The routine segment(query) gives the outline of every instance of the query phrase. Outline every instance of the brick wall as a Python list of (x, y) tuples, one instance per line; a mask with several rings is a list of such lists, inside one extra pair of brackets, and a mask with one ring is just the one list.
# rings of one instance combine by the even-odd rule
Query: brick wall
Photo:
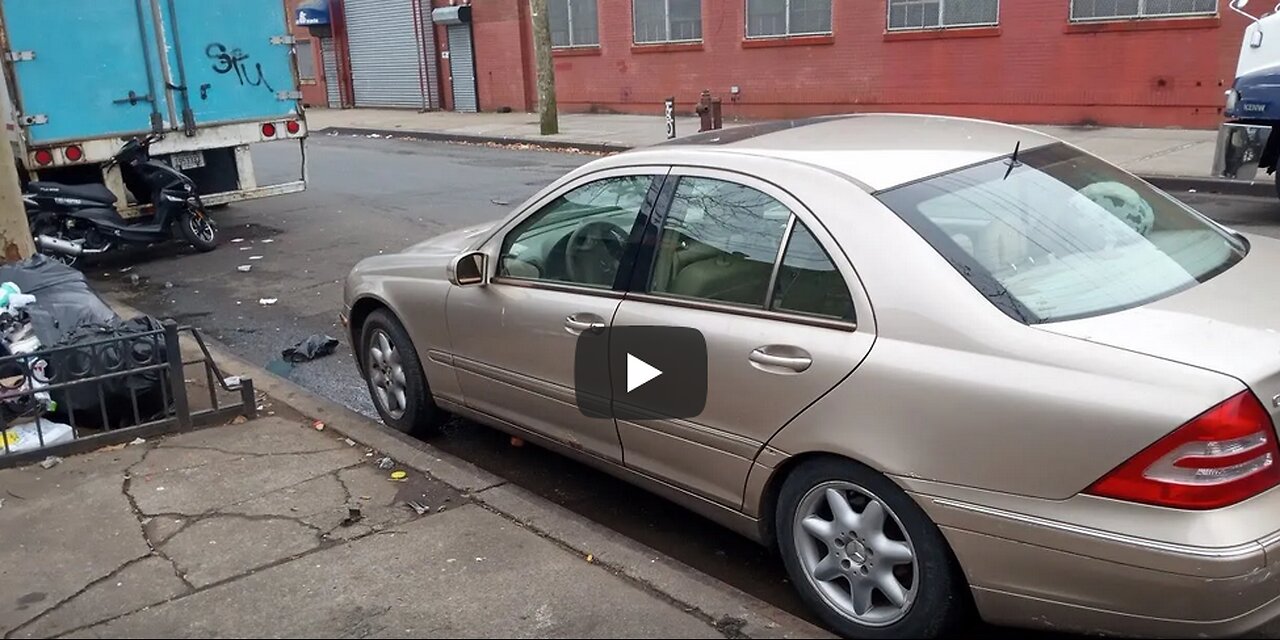
[[(723, 97), (727, 117), (764, 118), (855, 111), (935, 112), (993, 118), (1012, 122), (1144, 126), (1213, 127), (1219, 121), (1224, 89), (1230, 85), (1246, 20), (1226, 11), (1220, 17), (1152, 20), (1079, 25), (1068, 24), (1069, 0), (1003, 0), (999, 27), (885, 34), (886, 0), (834, 0), (833, 36), (790, 40), (744, 41), (744, 0), (703, 0), (703, 42), (695, 46), (633, 47), (629, 1), (599, 0), (599, 48), (557, 52), (555, 64), (561, 110), (660, 113), (663, 98), (674, 94), (682, 111), (689, 111), (703, 88)], [(481, 108), (534, 108), (532, 53), (521, 31), (523, 0), (478, 0), (473, 4)], [(742, 88), (738, 100), (732, 100), (728, 91), (733, 84)]]

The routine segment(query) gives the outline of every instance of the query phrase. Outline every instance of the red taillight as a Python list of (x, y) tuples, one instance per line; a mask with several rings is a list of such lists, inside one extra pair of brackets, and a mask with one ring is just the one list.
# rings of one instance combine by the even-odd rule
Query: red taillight
[(1215, 406), (1128, 460), (1092, 485), (1086, 492), (1094, 495), (1173, 508), (1202, 510), (1220, 508), (1240, 502), (1280, 484), (1280, 449), (1272, 420), (1260, 401), (1250, 391), (1244, 391)]
[(34, 152), (33, 157), (35, 161), (38, 165), (46, 166), (52, 163), (54, 159), (53, 153), (45, 148)]
[(73, 145), (66, 148), (64, 153), (67, 160), (73, 162), (77, 162), (83, 159), (84, 155), (82, 147)]
[(296, 135), (301, 131), (301, 124), (297, 121), (288, 121), (285, 126), (288, 133)]
[(275, 137), (277, 132), (276, 126), (271, 123), (266, 123), (261, 126), (261, 131), (263, 136), (269, 138)]

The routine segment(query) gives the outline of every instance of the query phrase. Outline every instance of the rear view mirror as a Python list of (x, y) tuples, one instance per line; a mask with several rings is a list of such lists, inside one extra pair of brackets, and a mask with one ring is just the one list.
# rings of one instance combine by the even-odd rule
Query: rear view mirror
[(463, 254), (453, 259), (449, 266), (448, 272), (449, 280), (452, 284), (459, 286), (482, 285), (487, 283), (487, 275), (488, 257), (485, 253), (477, 251)]

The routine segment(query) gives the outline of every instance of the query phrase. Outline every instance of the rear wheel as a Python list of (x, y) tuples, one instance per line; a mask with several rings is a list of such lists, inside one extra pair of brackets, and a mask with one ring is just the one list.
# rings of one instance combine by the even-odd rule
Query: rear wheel
[(941, 533), (915, 502), (889, 479), (858, 463), (834, 458), (813, 461), (796, 469), (785, 481), (780, 493), (775, 522), (779, 547), (792, 582), (807, 605), (837, 633), (850, 638), (933, 638), (955, 629), (962, 621), (968, 604), (965, 583)]
[(363, 373), (376, 408), (385, 423), (398, 431), (418, 435), (433, 433), (447, 420), (448, 415), (435, 404), (417, 353), (405, 329), (390, 312), (380, 309), (370, 314), (361, 328), (360, 353)]
[(202, 205), (189, 205), (178, 224), (183, 237), (200, 251), (207, 252), (217, 248), (217, 227)]

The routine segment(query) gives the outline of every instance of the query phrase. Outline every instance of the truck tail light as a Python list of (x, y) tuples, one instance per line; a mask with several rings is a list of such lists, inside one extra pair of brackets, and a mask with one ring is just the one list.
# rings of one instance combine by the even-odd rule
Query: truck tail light
[(33, 157), (35, 163), (41, 166), (47, 166), (53, 163), (54, 157), (52, 152), (46, 149), (41, 149), (34, 152)]
[(71, 162), (80, 162), (84, 157), (84, 153), (82, 148), (76, 144), (65, 148), (64, 154), (67, 160)]
[(295, 120), (286, 122), (285, 126), (288, 133), (292, 135), (298, 134), (301, 130), (301, 126), (299, 122)]
[(1093, 484), (1085, 493), (1116, 499), (1181, 509), (1202, 510), (1221, 508), (1240, 502), (1270, 489), (1280, 484), (1280, 449), (1272, 420), (1260, 401), (1249, 391), (1244, 391), (1213, 407), (1137, 454)]
[(277, 133), (277, 129), (274, 123), (266, 123), (261, 126), (261, 132), (263, 136), (267, 138), (271, 138), (275, 137)]

